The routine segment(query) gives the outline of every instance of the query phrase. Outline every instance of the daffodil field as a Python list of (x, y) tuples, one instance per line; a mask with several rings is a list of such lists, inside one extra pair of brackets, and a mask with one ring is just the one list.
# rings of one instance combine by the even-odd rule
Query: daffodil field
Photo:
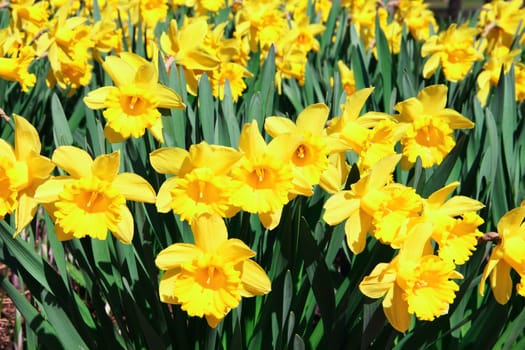
[(140, 0), (126, 1), (2, 0), (0, 8), (0, 300), (12, 302), (17, 310), (10, 334), (10, 347), (33, 349), (452, 349), (525, 349), (525, 9), (522, 1), (493, 0), (455, 18), (438, 18), (423, 0), (373, 1), (351, 0)]

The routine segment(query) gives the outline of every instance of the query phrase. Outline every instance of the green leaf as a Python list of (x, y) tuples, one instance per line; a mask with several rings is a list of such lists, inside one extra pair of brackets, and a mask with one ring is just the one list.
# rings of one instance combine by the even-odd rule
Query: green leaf
[(51, 111), (53, 123), (53, 132), (55, 144), (56, 147), (63, 145), (70, 145), (73, 143), (73, 139), (70, 128), (63, 109), (59, 99), (55, 92), (53, 93), (51, 99)]
[(199, 80), (198, 93), (198, 104), (199, 102), (198, 113), (200, 126), (202, 129), (202, 133), (205, 141), (209, 143), (215, 143), (216, 141), (214, 135), (214, 128), (216, 123), (215, 118), (215, 111), (214, 107), (215, 103), (212, 94), (211, 86), (208, 77), (204, 72)]

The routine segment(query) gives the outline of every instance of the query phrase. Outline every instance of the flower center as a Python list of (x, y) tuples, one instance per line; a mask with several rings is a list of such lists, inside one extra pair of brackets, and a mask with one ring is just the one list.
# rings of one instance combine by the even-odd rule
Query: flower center
[(227, 278), (224, 272), (220, 266), (209, 265), (199, 269), (196, 271), (195, 278), (196, 282), (200, 284), (202, 287), (210, 289), (217, 290), (226, 287)]
[(105, 239), (108, 229), (113, 232), (116, 231), (121, 220), (121, 206), (125, 204), (125, 199), (123, 195), (111, 187), (110, 183), (94, 177), (92, 178), (82, 178), (71, 184), (65, 186), (63, 192), (60, 193), (59, 199), (56, 203), (56, 209), (55, 214), (57, 224), (67, 233), (71, 234), (79, 238), (87, 235), (101, 239)]

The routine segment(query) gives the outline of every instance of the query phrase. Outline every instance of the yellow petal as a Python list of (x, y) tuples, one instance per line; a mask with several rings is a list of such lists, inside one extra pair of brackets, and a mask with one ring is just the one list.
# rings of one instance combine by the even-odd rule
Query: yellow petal
[(163, 174), (171, 174), (178, 175), (184, 164), (185, 163), (189, 163), (189, 155), (188, 151), (180, 148), (172, 147), (166, 148), (161, 148), (154, 151), (150, 153), (150, 161), (152, 166), (156, 172)]
[(241, 291), (241, 296), (245, 297), (249, 297), (266, 294), (271, 291), (271, 282), (266, 273), (257, 263), (252, 260), (244, 260), (242, 268), (241, 277), (243, 289)]
[(238, 148), (243, 152), (244, 152), (249, 159), (253, 159), (258, 157), (262, 155), (266, 150), (267, 146), (259, 130), (257, 121), (254, 119), (251, 123), (245, 124), (241, 132), (239, 139), (239, 143)]
[(110, 154), (104, 154), (97, 157), (94, 161), (92, 167), (92, 174), (100, 179), (110, 182), (113, 180), (118, 173), (120, 165), (120, 153), (121, 152), (117, 151)]
[(15, 161), (16, 163), (16, 157), (12, 146), (4, 140), (0, 138), (0, 154), (4, 157), (8, 158), (9, 161), (14, 163)]
[(145, 179), (138, 175), (133, 173), (121, 173), (116, 176), (111, 185), (115, 188), (128, 200), (150, 203), (155, 203), (156, 199), (156, 193), (152, 187)]
[(507, 303), (512, 293), (512, 289), (513, 283), (510, 274), (510, 266), (504, 260), (500, 260), (492, 272), (490, 276), (490, 280), (493, 293), (495, 298), (498, 303), (503, 305)]
[(103, 64), (103, 68), (110, 77), (117, 87), (132, 84), (135, 76), (135, 71), (131, 65), (125, 62), (122, 58), (114, 56), (107, 56)]
[(499, 255), (501, 255), (501, 248), (499, 247), (495, 247), (491, 254), (489, 260), (486, 264), (482, 275), (479, 284), (479, 291), (480, 295), (484, 295), (485, 284), (486, 280), (493, 270), (497, 265), (500, 261)]
[(447, 99), (447, 86), (442, 84), (438, 84), (425, 87), (424, 89), (419, 92), (417, 97), (418, 99), (424, 107), (426, 112), (430, 114), (434, 112), (442, 110), (445, 108)]
[(373, 92), (374, 88), (365, 88), (359, 90), (355, 92), (351, 95), (347, 97), (344, 108), (344, 111), (342, 117), (344, 120), (344, 122), (355, 120), (359, 115), (366, 101), (372, 92)]
[(105, 103), (107, 97), (112, 90), (119, 89), (113, 86), (105, 86), (89, 92), (83, 99), (84, 102), (88, 108), (93, 109), (102, 109), (107, 107)]
[(375, 164), (370, 171), (369, 177), (367, 183), (367, 189), (376, 189), (382, 187), (387, 183), (391, 176), (397, 164), (401, 158), (401, 154), (394, 154), (386, 157), (382, 159)]
[(41, 150), (41, 145), (39, 135), (36, 130), (26, 119), (22, 117), (17, 115), (13, 115), (15, 123), (15, 154), (18, 160), (22, 161), (27, 159), (30, 155), (34, 154), (39, 155)]
[(90, 177), (92, 174), (92, 167), (93, 161), (90, 155), (85, 151), (77, 147), (71, 146), (58, 146), (53, 153), (52, 160), (56, 165), (66, 171), (72, 176), (76, 178), (86, 177)]
[(174, 294), (176, 279), (179, 272), (178, 268), (173, 270), (169, 270), (164, 273), (161, 280), (159, 284), (159, 292), (160, 300), (165, 303), (178, 304), (178, 301)]
[(217, 248), (217, 253), (223, 258), (225, 262), (230, 262), (234, 264), (239, 262), (250, 258), (255, 256), (255, 252), (253, 251), (241, 240), (232, 238), (224, 242), (221, 246)]
[(477, 211), (483, 208), (484, 204), (478, 201), (468, 197), (464, 196), (459, 196), (459, 195), (451, 198), (447, 201), (441, 206), (440, 211), (452, 217), (464, 214), (464, 213), (473, 211)]
[(149, 130), (153, 136), (158, 142), (162, 144), (164, 143), (163, 128), (162, 122), (162, 118), (158, 118), (149, 129)]
[(388, 320), (393, 327), (400, 332), (405, 332), (410, 327), (411, 316), (408, 311), (408, 303), (404, 300), (403, 295), (403, 290), (396, 284), (394, 284), (394, 287), (389, 290), (382, 303), (385, 315)]
[(163, 85), (157, 84), (155, 88), (155, 96), (159, 99), (159, 103), (158, 108), (176, 109), (183, 109), (186, 107), (181, 98), (175, 91)]
[(16, 230), (13, 236), (14, 238), (31, 222), (35, 215), (38, 204), (38, 201), (31, 197), (26, 195), (27, 194), (22, 194), (19, 199), (18, 206), (16, 212), (15, 220), (16, 226)]
[(446, 198), (454, 191), (452, 190), (456, 189), (460, 182), (456, 181), (445, 186), (431, 194), (426, 201), (434, 205), (439, 205), (445, 202)]
[(104, 129), (104, 135), (107, 140), (111, 143), (119, 143), (125, 141), (126, 139), (125, 137), (116, 131), (108, 124), (107, 123)]
[(360, 200), (353, 197), (353, 192), (349, 191), (340, 191), (331, 196), (325, 203), (324, 206), (325, 211), (323, 215), (325, 222), (332, 226), (338, 224), (350, 216), (359, 209), (360, 205)]
[(319, 103), (307, 106), (298, 116), (296, 122), (297, 127), (301, 130), (305, 131), (309, 131), (313, 135), (320, 135), (325, 128), (325, 125), (328, 118), (329, 112), (329, 108), (323, 103)]
[(366, 236), (369, 229), (371, 225), (371, 218), (367, 215), (363, 213), (359, 210), (355, 210), (345, 223), (345, 227), (346, 241), (350, 249), (354, 254), (358, 254), (362, 252), (366, 244)]
[(71, 184), (77, 180), (68, 176), (60, 176), (58, 177), (53, 177), (47, 180), (37, 188), (35, 192), (34, 197), (39, 203), (48, 203), (53, 202), (57, 200), (59, 195), (63, 190), (64, 186)]
[(359, 284), (359, 288), (362, 293), (370, 298), (379, 298), (383, 296), (392, 287), (395, 282), (396, 276), (394, 272), (388, 270), (389, 264), (387, 263), (378, 263), (375, 267), (371, 273), (363, 279), (361, 283)]
[(111, 233), (120, 241), (125, 244), (129, 244), (132, 242), (134, 231), (134, 223), (132, 214), (126, 205), (121, 205), (121, 220), (118, 224), (117, 231)]
[(511, 210), (504, 215), (499, 221), (497, 227), (498, 233), (503, 236), (508, 231), (515, 231), (522, 223), (525, 217), (525, 207), (521, 206)]
[[(206, 167), (212, 169), (215, 174), (224, 174), (229, 173), (233, 165), (239, 161), (242, 156), (242, 154), (233, 148), (217, 145), (210, 145), (203, 141), (197, 145), (193, 145), (190, 147), (189, 154), (191, 161), (194, 167)], [(209, 161), (213, 158), (213, 162)]]
[(265, 119), (264, 127), (266, 131), (270, 136), (275, 137), (278, 135), (288, 133), (293, 133), (297, 132), (297, 126), (290, 119), (282, 117), (274, 116), (270, 116)]
[(143, 85), (148, 86), (155, 85), (157, 84), (156, 73), (154, 66), (151, 63), (147, 62), (143, 64), (142, 64), (136, 68), (136, 71), (134, 81), (135, 84)]
[(226, 226), (222, 218), (215, 214), (203, 214), (196, 217), (191, 226), (194, 236), (196, 246), (200, 248), (205, 252), (213, 252), (227, 240), (227, 235), (228, 235)]
[(192, 244), (182, 243), (177, 243), (171, 245), (163, 250), (158, 254), (156, 258), (155, 263), (158, 268), (162, 270), (169, 270), (178, 267), (183, 263), (191, 261), (196, 258), (203, 253), (201, 249)]
[(439, 66), (440, 62), (440, 58), (439, 54), (434, 54), (426, 61), (423, 70), (423, 76), (426, 80), (432, 76)]
[(277, 227), (280, 221), (282, 213), (282, 207), (277, 210), (268, 212), (262, 212), (258, 213), (258, 215), (259, 219), (264, 227), (269, 230), (272, 230)]
[(171, 177), (164, 182), (159, 189), (156, 200), (156, 206), (157, 210), (161, 213), (166, 213), (172, 210), (171, 201), (172, 203), (172, 198), (171, 191), (176, 185), (177, 177)]

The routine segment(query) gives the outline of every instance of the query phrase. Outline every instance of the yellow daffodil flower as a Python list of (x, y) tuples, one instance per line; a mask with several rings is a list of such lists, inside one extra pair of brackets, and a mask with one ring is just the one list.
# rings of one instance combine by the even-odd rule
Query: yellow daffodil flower
[(161, 114), (157, 108), (186, 108), (176, 92), (158, 82), (158, 70), (155, 62), (150, 62), (135, 54), (123, 52), (120, 57), (108, 56), (103, 64), (103, 68), (112, 79), (116, 86), (105, 86), (89, 92), (84, 101), (90, 109), (104, 109), (103, 114), (107, 121), (104, 131), (106, 138), (111, 142), (121, 142), (132, 136), (136, 138), (143, 136), (147, 128), (158, 141), (163, 142)]
[[(523, 34), (523, 18), (525, 18), (525, 8), (523, 8), (523, 2), (519, 0), (512, 0), (508, 1), (500, 0), (493, 0), (484, 4), (481, 8), (478, 23), (478, 27), (483, 31), (483, 35), (490, 41), (488, 46), (491, 51), (494, 46), (502, 45), (510, 47), (515, 39), (516, 35), (520, 34), (517, 29), (521, 29)], [(525, 37), (522, 33), (522, 38)]]
[(474, 62), (483, 60), (484, 57), (481, 51), (477, 49), (478, 44), (475, 40), (476, 35), (479, 33), (479, 29), (468, 27), (468, 22), (458, 28), (456, 23), (452, 23), (448, 29), (440, 34), (431, 36), (423, 45), (421, 51), (421, 57), (431, 56), (425, 63), (423, 70), (423, 76), (426, 80), (433, 75), (439, 66), (442, 66), (444, 75), (446, 79), (452, 82), (456, 82), (462, 80), (469, 72)]
[(22, 91), (27, 92), (29, 91), (29, 87), (33, 87), (36, 82), (36, 78), (35, 74), (28, 72), (29, 65), (33, 62), (35, 55), (34, 51), (31, 47), (27, 46), (20, 49), (17, 57), (0, 57), (0, 78), (11, 81), (17, 81), (21, 86)]
[(378, 161), (383, 158), (389, 155), (395, 154), (394, 146), (404, 134), (407, 128), (403, 125), (398, 124), (389, 114), (371, 111), (360, 116), (361, 110), (374, 88), (366, 88), (357, 91), (347, 97), (341, 116), (333, 118), (329, 121), (329, 125), (327, 131), (329, 135), (337, 138), (347, 145), (347, 149), (354, 151), (359, 157), (358, 162), (358, 166), (362, 175)]
[(428, 168), (441, 163), (445, 157), (455, 145), (453, 130), (457, 129), (474, 128), (474, 123), (456, 111), (446, 107), (448, 88), (444, 85), (432, 85), (421, 90), (418, 95), (398, 103), (393, 108), (400, 113), (395, 116), (400, 123), (406, 123), (410, 125), (401, 141), (403, 157), (401, 163), (402, 168), (410, 169), (416, 161), (417, 157), (421, 157), (422, 167)]
[(345, 65), (343, 61), (339, 60), (337, 63), (337, 66), (339, 71), (341, 82), (343, 88), (346, 92), (347, 97), (351, 95), (356, 91), (354, 74), (352, 70), (347, 66)]
[(490, 283), (494, 297), (498, 303), (503, 304), (507, 303), (512, 293), (512, 286), (511, 269), (517, 272), (521, 278), (521, 282), (516, 287), (519, 294), (525, 297), (525, 290), (524, 286), (525, 276), (525, 205), (508, 211), (499, 221), (497, 225), (497, 229), (501, 242), (494, 247), (482, 275), (479, 287), (479, 293), (484, 296), (484, 292), (486, 279), (490, 276)]
[(161, 251), (158, 255), (155, 262), (159, 269), (166, 270), (159, 284), (159, 294), (162, 302), (181, 305), (181, 309), (187, 312), (189, 316), (205, 317), (209, 326), (215, 328), (230, 310), (237, 307), (242, 297), (250, 297), (266, 294), (271, 291), (271, 282), (262, 268), (251, 259), (256, 254), (244, 243), (238, 239), (228, 239), (226, 226), (221, 218), (215, 215), (204, 214), (196, 218), (192, 226), (195, 244), (181, 243), (176, 243)]
[(488, 98), (491, 87), (498, 84), (502, 69), (504, 74), (508, 73), (516, 57), (520, 54), (521, 50), (517, 49), (510, 51), (508, 47), (504, 46), (498, 46), (491, 50), (487, 62), (485, 63), (481, 72), (477, 78), (477, 83), (478, 91), (476, 95), (482, 106), (485, 106)]
[(160, 45), (163, 51), (178, 65), (184, 68), (188, 92), (194, 95), (197, 95), (198, 78), (201, 72), (209, 72), (218, 68), (220, 61), (219, 57), (205, 45), (204, 41), (208, 32), (208, 25), (205, 17), (199, 17), (192, 19), (185, 19), (184, 25), (179, 29), (176, 21), (172, 20), (169, 25), (168, 32), (162, 33), (160, 37)]
[(232, 177), (242, 184), (233, 192), (232, 203), (245, 211), (252, 213), (257, 213), (264, 227), (271, 229), (275, 228), (279, 223), (283, 207), (294, 195), (312, 195), (312, 187), (308, 182), (294, 176), (291, 162), (296, 150), (304, 139), (298, 135), (281, 135), (275, 138), (267, 145), (259, 131), (257, 121), (253, 120), (250, 124), (244, 126), (239, 139), (239, 148), (243, 155), (239, 162), (232, 170)]
[(325, 125), (329, 115), (329, 108), (324, 104), (314, 104), (307, 107), (298, 115), (295, 123), (288, 118), (283, 117), (271, 116), (266, 118), (264, 126), (267, 133), (273, 137), (289, 134), (302, 136), (303, 140), (295, 150), (292, 156), (292, 163), (294, 170), (307, 180), (311, 185), (315, 185), (319, 183), (322, 174), (329, 166), (328, 155), (333, 152), (343, 151), (346, 148), (336, 139), (331, 137), (326, 134)]
[(418, 319), (430, 321), (448, 312), (449, 307), (453, 302), (459, 287), (452, 279), (459, 279), (464, 276), (454, 270), (455, 264), (443, 260), (439, 257), (431, 254), (428, 243), (431, 224), (424, 223), (414, 226), (410, 238), (406, 240), (398, 254), (390, 263), (379, 263), (368, 276), (363, 279), (359, 286), (362, 293), (371, 298), (380, 298), (384, 296), (382, 304), (387, 319), (396, 330), (404, 332), (410, 327), (411, 315), (415, 314)]
[(447, 198), (458, 186), (460, 182), (454, 182), (430, 194), (428, 198), (424, 200), (424, 208), (421, 219), (426, 222), (432, 223), (432, 237), (438, 245), (438, 255), (445, 260), (450, 261), (457, 265), (464, 264), (469, 258), (476, 247), (478, 238), (483, 234), (477, 229), (485, 221), (475, 213), (484, 207), (483, 203), (465, 196), (457, 195)]
[(359, 254), (364, 250), (366, 242), (366, 235), (372, 228), (374, 213), (367, 205), (369, 203), (374, 203), (374, 199), (378, 196), (377, 192), (384, 190), (385, 186), (391, 182), (391, 175), (400, 159), (401, 155), (393, 155), (385, 158), (378, 162), (372, 167), (367, 175), (359, 179), (359, 181), (351, 185), (350, 190), (346, 190), (340, 191), (334, 194), (325, 202), (324, 207), (325, 211), (323, 217), (326, 223), (332, 226), (340, 223), (346, 220), (344, 228), (345, 228), (346, 240), (351, 251), (355, 254)]
[(0, 141), (0, 219), (16, 210), (15, 222), (16, 226), (15, 236), (19, 234), (31, 221), (35, 214), (38, 203), (34, 198), (35, 191), (50, 175), (55, 166), (50, 159), (40, 155), (41, 149), (41, 145), (37, 131), (27, 120), (20, 116), (14, 114), (15, 127), (14, 150), (12, 146), (1, 138)]
[(126, 204), (126, 200), (130, 200), (151, 203), (155, 203), (155, 192), (149, 183), (141, 177), (133, 173), (118, 173), (120, 165), (120, 152), (100, 155), (93, 160), (87, 152), (79, 148), (71, 146), (60, 146), (53, 153), (52, 160), (56, 165), (70, 174), (69, 176), (60, 176), (49, 179), (36, 190), (35, 198), (44, 204), (49, 213), (55, 219), (55, 231), (60, 241), (88, 236), (102, 240), (106, 239), (108, 230), (123, 243), (130, 243), (133, 237), (134, 229), (133, 217)]
[(438, 26), (432, 10), (428, 9), (429, 4), (424, 2), (424, 0), (400, 0), (398, 4), (398, 9), (395, 14), (395, 21), (402, 23), (406, 23), (412, 37), (418, 41), (423, 41), (429, 38), (431, 29), (434, 33), (438, 31)]
[(210, 145), (204, 142), (190, 146), (189, 152), (183, 149), (174, 147), (157, 149), (150, 154), (150, 160), (153, 167), (158, 173), (176, 175), (167, 179), (161, 186), (158, 192), (156, 204), (158, 212), (168, 212), (172, 210), (180, 216), (181, 220), (185, 220), (191, 223), (194, 218), (203, 213), (215, 213), (222, 217), (231, 217), (237, 213), (239, 208), (231, 204), (233, 190), (239, 185), (229, 175), (230, 171), (234, 165), (241, 157), (241, 153), (232, 148), (215, 145)]

